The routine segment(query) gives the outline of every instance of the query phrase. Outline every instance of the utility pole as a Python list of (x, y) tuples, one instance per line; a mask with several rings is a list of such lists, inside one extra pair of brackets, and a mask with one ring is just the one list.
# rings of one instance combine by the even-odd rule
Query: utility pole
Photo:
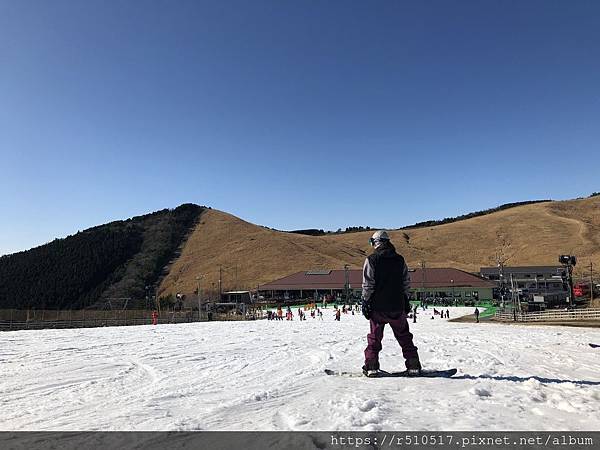
[(158, 288), (155, 284), (154, 289), (154, 294), (155, 302), (157, 306), (159, 317), (161, 312), (159, 297), (158, 299)]
[(219, 269), (219, 278), (218, 282), (219, 286), (219, 297), (218, 301), (220, 302), (221, 301), (222, 293), (222, 267), (220, 264)]
[(347, 264), (344, 265), (345, 277), (345, 283), (344, 287), (345, 293), (345, 301), (348, 302), (349, 302), (349, 287), (348, 289), (349, 283), (349, 276), (348, 271), (349, 265)]
[(590, 261), (590, 302), (589, 307), (592, 308), (593, 308), (594, 295), (593, 287), (594, 289), (593, 280), (593, 263), (594, 262)]
[(201, 292), (200, 281), (202, 277), (202, 275), (198, 275), (196, 278), (197, 282), (197, 292), (198, 304), (198, 308), (199, 322), (201, 318)]
[(518, 294), (516, 291), (512, 272), (510, 275), (511, 295), (511, 299), (513, 306), (513, 310), (517, 311), (518, 307)]
[(421, 302), (422, 307), (425, 303), (425, 261), (423, 260), (421, 261), (422, 277), (422, 283)]

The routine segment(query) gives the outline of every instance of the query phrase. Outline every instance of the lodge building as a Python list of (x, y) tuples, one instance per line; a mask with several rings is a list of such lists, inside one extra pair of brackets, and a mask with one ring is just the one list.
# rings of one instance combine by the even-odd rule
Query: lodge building
[[(279, 300), (320, 299), (324, 296), (329, 295), (341, 299), (347, 288), (350, 297), (357, 300), (361, 298), (362, 286), (362, 269), (350, 269), (348, 270), (315, 270), (298, 272), (258, 287), (259, 295), (268, 300), (274, 299)], [(461, 270), (450, 268), (409, 269), (411, 281), (411, 295), (413, 299), (419, 300), (429, 297), (437, 297), (456, 298), (459, 302), (470, 299), (489, 300), (493, 299), (493, 289), (497, 286), (494, 282)]]

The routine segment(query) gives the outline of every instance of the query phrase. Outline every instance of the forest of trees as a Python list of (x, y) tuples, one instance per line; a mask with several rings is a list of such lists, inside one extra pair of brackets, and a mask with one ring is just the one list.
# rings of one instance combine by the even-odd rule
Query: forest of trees
[(163, 268), (171, 259), (184, 239), (198, 220), (200, 213), (206, 208), (192, 204), (185, 204), (171, 210), (167, 209), (121, 221), (117, 221), (85, 230), (63, 239), (58, 239), (30, 250), (0, 257), (0, 308), (72, 309), (90, 307), (108, 297), (128, 297), (139, 299), (145, 297), (145, 287), (157, 282)]
[(361, 226), (354, 226), (352, 227), (346, 227), (345, 231), (340, 228), (336, 231), (325, 231), (322, 229), (307, 229), (288, 231), (291, 233), (308, 235), (315, 236), (320, 236), (328, 234), (338, 234), (351, 233), (371, 230), (372, 228), (368, 226), (365, 227)]

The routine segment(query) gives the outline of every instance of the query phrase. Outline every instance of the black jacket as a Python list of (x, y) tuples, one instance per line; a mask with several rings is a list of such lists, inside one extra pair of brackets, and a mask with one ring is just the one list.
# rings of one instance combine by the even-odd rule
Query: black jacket
[(392, 243), (386, 242), (375, 250), (365, 261), (363, 269), (363, 297), (371, 306), (373, 311), (386, 312), (410, 311), (410, 305), (408, 301), (410, 285), (410, 279), (407, 266), (403, 257), (397, 253)]

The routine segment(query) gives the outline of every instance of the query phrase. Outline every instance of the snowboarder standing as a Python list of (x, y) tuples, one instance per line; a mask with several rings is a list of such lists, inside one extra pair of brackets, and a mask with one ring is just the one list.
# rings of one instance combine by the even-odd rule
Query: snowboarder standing
[(407, 314), (410, 310), (409, 296), (410, 280), (407, 266), (403, 257), (397, 253), (391, 242), (388, 234), (384, 229), (374, 233), (369, 242), (374, 248), (374, 252), (365, 260), (363, 268), (362, 301), (363, 315), (370, 320), (370, 332), (367, 336), (368, 345), (365, 351), (365, 363), (363, 367), (363, 373), (367, 376), (376, 376), (380, 368), (378, 356), (381, 350), (384, 328), (386, 324), (390, 325), (394, 334), (402, 349), (406, 367), (410, 374), (416, 375), (420, 374), (421, 366), (417, 349), (413, 342), (413, 337), (409, 330)]
[(478, 309), (479, 308), (475, 308), (474, 314), (475, 314), (476, 319), (476, 323), (479, 323), (479, 317), (480, 313)]

